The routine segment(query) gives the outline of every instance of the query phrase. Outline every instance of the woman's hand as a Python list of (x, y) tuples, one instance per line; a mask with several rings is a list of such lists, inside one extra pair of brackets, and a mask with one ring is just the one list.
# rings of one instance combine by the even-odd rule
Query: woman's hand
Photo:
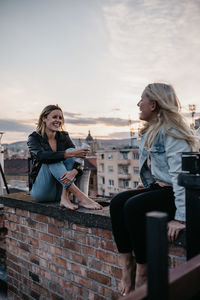
[(172, 220), (168, 222), (168, 239), (170, 243), (174, 242), (177, 238), (180, 231), (185, 228), (185, 224), (179, 223), (181, 222), (174, 220)]
[(68, 184), (74, 179), (78, 172), (76, 169), (74, 169), (70, 171), (64, 173), (61, 178), (61, 182), (66, 185), (67, 184)]
[(82, 149), (76, 149), (69, 151), (65, 152), (65, 156), (64, 154), (65, 159), (70, 157), (85, 158), (87, 155), (89, 151), (89, 149), (88, 148), (84, 148)]
[(139, 183), (136, 188), (137, 189), (144, 189), (144, 185), (141, 183)]

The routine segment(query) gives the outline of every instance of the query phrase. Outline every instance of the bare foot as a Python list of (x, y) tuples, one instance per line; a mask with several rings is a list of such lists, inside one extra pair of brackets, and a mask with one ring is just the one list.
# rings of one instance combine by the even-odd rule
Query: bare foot
[(124, 296), (128, 294), (133, 288), (132, 276), (133, 270), (133, 265), (129, 265), (131, 266), (122, 269), (122, 278), (119, 284), (119, 287), (118, 287), (121, 294), (122, 295)]
[(138, 288), (145, 283), (147, 279), (146, 268), (146, 264), (137, 264), (136, 271), (135, 285), (135, 289)]
[(73, 210), (74, 210), (78, 209), (78, 206), (74, 204), (70, 201), (68, 195), (69, 197), (69, 191), (63, 188), (62, 194), (61, 197), (60, 206), (63, 207)]
[(78, 205), (85, 208), (90, 209), (101, 210), (102, 208), (102, 206), (93, 200), (89, 198), (87, 196), (85, 197), (81, 197), (80, 201), (78, 198)]
[(87, 197), (87, 195), (82, 192), (75, 184), (73, 184), (67, 189), (77, 198), (78, 202), (78, 205), (85, 208), (90, 209), (92, 209), (99, 210), (103, 208), (101, 205), (91, 199)]
[(122, 267), (122, 277), (118, 287), (121, 294), (122, 295), (124, 296), (130, 293), (130, 292), (133, 288), (133, 279), (134, 263), (132, 253), (123, 253), (125, 254), (120, 253), (120, 259)]
[(72, 203), (69, 199), (63, 198), (61, 196), (60, 207), (64, 207), (69, 209), (74, 210), (78, 209), (78, 206)]

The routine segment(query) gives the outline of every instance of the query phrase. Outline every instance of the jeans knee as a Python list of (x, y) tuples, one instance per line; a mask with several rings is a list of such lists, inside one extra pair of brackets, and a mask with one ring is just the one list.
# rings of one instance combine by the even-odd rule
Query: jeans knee
[(38, 202), (51, 202), (55, 201), (54, 196), (53, 198), (51, 193), (38, 192), (38, 191), (31, 190), (30, 195), (31, 193), (31, 195), (37, 203)]

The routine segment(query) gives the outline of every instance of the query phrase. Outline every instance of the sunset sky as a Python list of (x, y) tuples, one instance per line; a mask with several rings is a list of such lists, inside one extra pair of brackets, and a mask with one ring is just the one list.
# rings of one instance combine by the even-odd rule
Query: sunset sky
[(200, 74), (200, 0), (59, 0), (0, 0), (0, 99), (1, 103), (0, 116), (0, 131), (4, 131), (3, 143), (26, 140), (29, 133), (33, 131), (41, 110), (48, 104), (59, 104), (63, 110), (66, 122), (66, 129), (72, 137), (86, 137), (89, 129), (94, 138), (127, 138), (129, 130), (128, 120), (138, 120), (138, 109), (136, 105), (145, 86), (151, 82), (163, 81), (172, 84), (175, 88), (183, 107), (184, 112), (188, 112), (188, 104), (196, 104), (199, 113)]

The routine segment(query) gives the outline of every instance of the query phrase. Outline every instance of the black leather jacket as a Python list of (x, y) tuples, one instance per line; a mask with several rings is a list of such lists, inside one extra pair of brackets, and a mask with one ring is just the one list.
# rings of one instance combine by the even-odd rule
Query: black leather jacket
[[(31, 155), (32, 161), (32, 166), (30, 174), (30, 186), (34, 183), (39, 171), (42, 164), (43, 163), (49, 164), (54, 163), (65, 160), (64, 156), (65, 150), (69, 148), (75, 148), (75, 146), (71, 140), (67, 132), (57, 132), (56, 135), (57, 147), (57, 151), (53, 152), (49, 144), (48, 139), (46, 133), (43, 138), (40, 134), (35, 131), (33, 133), (29, 135), (27, 144)], [(74, 168), (78, 170), (79, 171), (79, 175), (81, 175), (80, 165), (76, 161), (74, 167)]]

